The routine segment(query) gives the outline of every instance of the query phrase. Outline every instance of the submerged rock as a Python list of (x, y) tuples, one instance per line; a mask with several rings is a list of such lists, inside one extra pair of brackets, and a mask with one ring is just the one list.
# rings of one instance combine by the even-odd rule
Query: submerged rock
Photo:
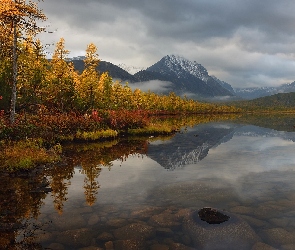
[(115, 230), (114, 233), (116, 239), (123, 240), (140, 240), (144, 241), (148, 239), (153, 237), (155, 235), (155, 231), (153, 227), (146, 225), (148, 224), (140, 223), (132, 223), (134, 224), (130, 224), (123, 227)]
[[(229, 216), (222, 213), (215, 209), (213, 209), (209, 207), (206, 207), (202, 209), (197, 213), (198, 214), (194, 213), (194, 216), (197, 216), (198, 215), (201, 220), (205, 221), (210, 224), (220, 224), (224, 222), (229, 220), (230, 217)], [(197, 218), (194, 219), (197, 220)]]
[(184, 220), (183, 225), (183, 231), (190, 236), (194, 244), (197, 249), (224, 250), (236, 249), (243, 250), (249, 250), (255, 243), (260, 241), (260, 239), (249, 225), (244, 221), (235, 215), (224, 212), (221, 212), (215, 209), (209, 208), (205, 208), (198, 211), (191, 212)]

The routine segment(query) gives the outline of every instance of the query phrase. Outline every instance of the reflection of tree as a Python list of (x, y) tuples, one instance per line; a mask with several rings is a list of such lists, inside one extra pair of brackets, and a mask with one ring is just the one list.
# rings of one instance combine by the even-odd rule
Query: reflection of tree
[(63, 210), (64, 202), (67, 201), (68, 187), (70, 184), (70, 179), (73, 177), (74, 169), (72, 165), (68, 165), (60, 167), (56, 166), (50, 169), (47, 174), (51, 176), (51, 180), (50, 184), (52, 191), (52, 195), (54, 199), (53, 203), (55, 208), (58, 212), (60, 214), (62, 214)]
[(83, 166), (83, 169), (87, 169), (91, 167), (96, 168), (100, 168), (96, 166), (98, 166), (111, 168), (112, 164), (111, 162), (118, 159), (122, 160), (126, 160), (129, 155), (136, 154), (146, 154), (148, 142), (146, 140), (138, 139), (132, 140), (125, 140), (109, 142), (99, 143), (91, 143), (75, 145), (68, 145), (64, 149), (66, 153), (73, 161), (73, 166)]
[(6, 173), (0, 173), (0, 181), (1, 185), (0, 194), (0, 243), (1, 249), (41, 249), (40, 245), (33, 242), (32, 232), (29, 229), (31, 218), (38, 218), (40, 208), (43, 203), (42, 201), (46, 196), (46, 189), (47, 181), (42, 172), (33, 171), (31, 172), (23, 172), (24, 177), (16, 176), (11, 176)]
[(91, 143), (75, 145), (69, 145), (64, 148), (67, 155), (71, 158), (73, 162), (73, 166), (81, 166), (82, 168), (81, 173), (85, 175), (84, 184), (84, 191), (87, 204), (91, 207), (96, 201), (96, 196), (100, 187), (99, 183), (97, 180), (103, 168), (108, 168), (110, 171), (112, 166), (112, 161), (119, 159), (123, 161), (127, 159), (129, 155), (134, 154), (145, 154), (147, 150), (147, 141), (143, 140), (123, 140), (121, 141), (103, 142), (97, 143)]
[(98, 192), (98, 190), (100, 186), (98, 182), (96, 180), (98, 177), (101, 171), (101, 168), (97, 166), (89, 165), (82, 165), (82, 169), (81, 173), (82, 173), (86, 175), (84, 181), (84, 186), (83, 186), (85, 190), (84, 192), (86, 200), (86, 203), (90, 206), (91, 206), (95, 203), (96, 199), (96, 196)]

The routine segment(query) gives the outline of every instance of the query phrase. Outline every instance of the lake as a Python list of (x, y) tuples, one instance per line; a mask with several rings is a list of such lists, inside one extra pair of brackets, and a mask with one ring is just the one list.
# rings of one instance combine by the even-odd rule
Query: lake
[[(247, 117), (236, 121), (217, 121), (182, 128), (179, 133), (170, 136), (138, 138), (127, 138), (109, 142), (68, 144), (64, 146), (66, 158), (64, 163), (20, 175), (3, 174), (0, 178), (1, 217), (0, 226), (0, 245), (8, 249), (81, 249), (85, 250), (100, 249), (149, 249), (153, 250), (178, 249), (247, 249), (251, 250), (266, 249), (295, 249), (295, 129), (295, 117), (266, 117), (251, 118)], [(226, 215), (230, 218), (223, 223), (210, 224), (198, 217), (198, 211), (208, 206), (214, 211)]]

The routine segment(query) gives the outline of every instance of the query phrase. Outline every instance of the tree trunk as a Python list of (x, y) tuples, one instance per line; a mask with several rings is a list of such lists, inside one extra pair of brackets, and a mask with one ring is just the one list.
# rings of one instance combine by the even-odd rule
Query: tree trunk
[(10, 123), (13, 124), (14, 124), (15, 120), (15, 116), (16, 100), (16, 96), (17, 88), (16, 90), (17, 80), (17, 39), (17, 29), (16, 20), (14, 20), (13, 23), (13, 49), (12, 47), (13, 55), (13, 68), (12, 87), (11, 101), (10, 114)]

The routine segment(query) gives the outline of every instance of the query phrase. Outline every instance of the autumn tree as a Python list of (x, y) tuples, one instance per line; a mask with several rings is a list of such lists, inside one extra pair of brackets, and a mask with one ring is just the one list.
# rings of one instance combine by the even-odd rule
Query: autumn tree
[(31, 37), (28, 37), (21, 45), (20, 47), (22, 51), (20, 55), (18, 61), (19, 67), (18, 86), (17, 84), (18, 98), (19, 102), (17, 106), (27, 109), (29, 108), (32, 111), (36, 109), (38, 104), (42, 104), (43, 90), (46, 85), (46, 71), (48, 67), (48, 61), (45, 56), (43, 52), (43, 46), (39, 40), (33, 41)]
[(100, 75), (99, 84), (99, 89), (101, 89), (102, 90), (99, 96), (99, 100), (98, 107), (104, 109), (111, 109), (113, 108), (113, 104), (111, 100), (111, 96), (113, 95), (112, 87), (113, 83), (113, 79), (112, 78), (109, 74), (108, 72), (104, 72)]
[(44, 93), (45, 98), (44, 102), (49, 108), (53, 108), (61, 112), (69, 111), (75, 107), (76, 97), (75, 86), (78, 80), (78, 74), (75, 70), (73, 65), (71, 62), (67, 62), (69, 51), (65, 49), (65, 41), (62, 37), (57, 44), (54, 53), (50, 62), (49, 67), (46, 78), (47, 82), (48, 82)]
[(77, 91), (79, 96), (79, 101), (80, 105), (83, 110), (93, 109), (96, 108), (98, 102), (103, 90), (103, 86), (99, 84), (100, 75), (96, 69), (100, 61), (98, 57), (97, 51), (97, 47), (91, 42), (87, 47), (86, 51), (86, 55), (84, 61), (84, 70), (80, 76), (80, 80), (76, 86)]
[(46, 17), (43, 13), (38, 7), (38, 4), (32, 1), (27, 2), (26, 0), (0, 0), (0, 27), (1, 51), (1, 56), (9, 56), (12, 63), (12, 80), (11, 87), (12, 91), (11, 95), (10, 122), (14, 124), (15, 116), (15, 112), (17, 92), (17, 84), (18, 66), (17, 62), (19, 51), (18, 43), (19, 39), (25, 37), (30, 36), (34, 37), (39, 32), (43, 31), (43, 28), (39, 26), (37, 22), (41, 20), (46, 20)]

